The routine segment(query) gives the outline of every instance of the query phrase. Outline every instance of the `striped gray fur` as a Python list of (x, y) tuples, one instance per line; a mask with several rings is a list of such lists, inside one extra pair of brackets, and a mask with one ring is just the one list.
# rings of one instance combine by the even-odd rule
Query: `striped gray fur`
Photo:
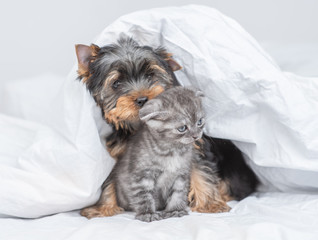
[[(117, 161), (109, 180), (114, 180), (117, 194), (117, 200), (120, 207), (136, 212), (136, 219), (148, 222), (162, 219), (170, 217), (180, 217), (188, 214), (187, 209), (188, 203), (187, 196), (189, 191), (190, 179), (194, 149), (193, 142), (201, 138), (204, 124), (204, 113), (201, 102), (202, 94), (198, 91), (182, 87), (175, 87), (164, 92), (155, 98), (147, 102), (139, 112), (140, 118), (143, 124), (140, 130), (129, 139), (126, 153)], [(181, 132), (177, 129), (184, 125), (187, 126), (186, 132)]]

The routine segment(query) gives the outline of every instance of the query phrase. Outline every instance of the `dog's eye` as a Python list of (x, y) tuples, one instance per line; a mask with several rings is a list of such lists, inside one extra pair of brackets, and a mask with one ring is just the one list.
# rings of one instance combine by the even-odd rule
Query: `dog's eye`
[(151, 80), (153, 78), (154, 74), (155, 73), (149, 73), (145, 75), (145, 76), (147, 80)]
[(181, 132), (181, 133), (186, 131), (187, 130), (187, 126), (185, 125), (182, 126), (176, 129), (180, 132)]
[(119, 82), (121, 81), (117, 80), (112, 84), (112, 88), (115, 89), (117, 89), (121, 83)]

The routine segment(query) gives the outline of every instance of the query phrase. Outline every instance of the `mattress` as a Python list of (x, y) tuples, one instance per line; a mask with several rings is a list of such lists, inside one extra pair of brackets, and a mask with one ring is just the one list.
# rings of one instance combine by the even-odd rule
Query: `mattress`
[(317, 45), (302, 44), (281, 46), (274, 43), (263, 43), (263, 48), (237, 23), (216, 10), (202, 6), (192, 5), (175, 8), (155, 9), (133, 13), (122, 17), (106, 28), (93, 42), (99, 45), (111, 43), (123, 33), (133, 37), (142, 44), (163, 45), (175, 54), (175, 59), (185, 68), (176, 74), (182, 85), (191, 85), (203, 89), (209, 97), (205, 103), (208, 113), (207, 133), (213, 136), (231, 139), (243, 152), (247, 162), (256, 172), (262, 183), (257, 192), (241, 201), (227, 202), (233, 209), (227, 213), (202, 213), (190, 212), (188, 216), (147, 223), (135, 220), (133, 213), (127, 212), (115, 216), (88, 220), (79, 214), (79, 209), (95, 202), (99, 198), (101, 184), (109, 173), (114, 163), (104, 148), (104, 136), (110, 132), (110, 128), (102, 119), (99, 110), (83, 85), (76, 80), (76, 65), (67, 76), (44, 75), (6, 83), (1, 91), (0, 114), (0, 239), (196, 239), (317, 239), (318, 235), (318, 145), (317, 132), (318, 94)]

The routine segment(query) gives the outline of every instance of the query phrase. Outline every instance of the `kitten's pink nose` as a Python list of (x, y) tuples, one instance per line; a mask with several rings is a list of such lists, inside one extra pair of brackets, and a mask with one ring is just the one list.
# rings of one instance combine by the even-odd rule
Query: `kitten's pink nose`
[(192, 136), (194, 140), (198, 140), (199, 138), (199, 136)]

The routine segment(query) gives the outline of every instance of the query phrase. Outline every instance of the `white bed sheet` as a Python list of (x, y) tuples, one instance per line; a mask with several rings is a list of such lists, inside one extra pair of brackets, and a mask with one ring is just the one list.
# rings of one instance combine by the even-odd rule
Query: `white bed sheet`
[[(267, 239), (318, 239), (318, 196), (315, 181), (317, 174), (313, 169), (312, 175), (308, 169), (303, 173), (298, 169), (291, 169), (272, 167), (261, 167), (250, 161), (251, 165), (268, 188), (289, 192), (281, 193), (275, 192), (257, 193), (239, 202), (234, 201), (229, 203), (233, 208), (230, 213), (214, 214), (206, 214), (192, 213), (188, 216), (181, 218), (164, 220), (148, 224), (134, 220), (133, 213), (126, 213), (113, 217), (88, 220), (80, 216), (78, 210), (35, 219), (7, 218), (0, 218), (0, 239), (137, 239), (238, 239)], [(15, 123), (29, 131), (43, 134), (47, 137), (55, 134), (44, 128), (48, 120), (41, 115), (42, 105), (37, 106), (38, 100), (47, 97), (46, 101), (52, 101), (51, 97), (59, 93), (64, 78), (48, 75), (25, 81), (10, 83), (5, 90), (8, 95), (2, 94), (1, 98), (5, 100), (20, 98), (16, 103), (28, 97), (34, 101), (29, 104), (12, 104), (8, 105), (0, 104), (1, 112), (7, 114), (0, 116), (0, 129), (8, 131), (13, 136)], [(43, 202), (43, 210), (36, 211), (35, 216), (49, 212), (44, 208), (49, 206), (52, 213), (70, 210), (70, 200), (78, 201), (72, 205), (73, 209), (79, 208), (83, 202), (80, 198), (86, 198), (86, 203), (95, 201), (99, 193), (93, 189), (99, 189), (98, 183), (89, 174), (82, 172), (76, 176), (72, 176), (73, 181), (69, 178), (63, 179), (68, 174), (59, 172), (57, 167), (54, 173), (61, 177), (60, 181), (51, 183), (58, 185), (52, 187), (60, 190), (56, 197), (57, 202), (61, 202), (61, 197), (65, 187), (65, 194), (73, 186), (75, 198), (65, 199), (67, 204), (58, 205), (51, 204), (47, 205)], [(266, 45), (270, 53), (278, 58), (278, 64), (285, 70), (298, 72), (311, 77), (318, 76), (318, 72), (315, 63), (317, 59), (315, 54), (306, 56), (306, 61), (297, 62), (295, 57), (293, 64), (285, 55), (296, 49), (285, 46), (285, 49)], [(109, 162), (105, 165), (95, 165), (86, 171), (98, 173), (100, 179), (107, 175), (112, 163)], [(24, 90), (29, 86), (41, 86), (44, 80), (55, 84), (50, 85), (44, 84), (47, 90), (37, 94), (36, 98), (32, 98), (32, 93)], [(87, 93), (80, 91), (78, 98), (91, 103), (77, 106), (80, 110), (81, 107), (93, 106)], [(301, 82), (306, 79), (290, 73), (282, 73), (288, 78)], [(82, 176), (86, 177), (87, 185), (82, 186), (82, 192), (76, 182)], [(32, 216), (33, 207), (32, 198), (28, 199), (31, 210), (25, 209), (26, 217)], [(6, 141), (7, 136), (2, 134), (0, 140), (7, 143), (5, 152), (9, 153), (10, 142)], [(13, 96), (9, 90), (17, 86), (22, 91)], [(10, 161), (14, 159), (7, 155), (5, 159), (13, 166), (22, 163)], [(84, 152), (91, 162), (92, 157), (85, 150), (85, 141), (79, 145), (84, 147)], [(64, 161), (56, 165), (65, 170), (68, 166)], [(272, 186), (271, 175), (280, 187), (278, 189)], [(18, 204), (11, 206), (17, 206), (16, 214), (21, 216), (21, 210)], [(58, 142), (59, 146), (70, 144), (67, 138), (64, 142)], [(100, 133), (104, 123), (97, 123), (97, 127)], [(102, 159), (106, 153), (100, 152), (95, 155)], [(13, 150), (24, 149), (25, 146), (14, 146)], [(36, 201), (40, 201), (46, 196), (36, 196)], [(50, 181), (46, 178), (44, 172), (43, 179), (49, 183)], [(93, 196), (88, 196), (86, 192), (93, 192)], [(23, 165), (23, 170), (28, 170), (28, 166)], [(93, 108), (85, 112), (96, 112)], [(80, 162), (89, 161), (84, 157)], [(312, 52), (318, 49), (316, 44)], [(50, 196), (54, 196), (54, 193), (46, 193)], [(30, 175), (25, 175), (27, 182)], [(291, 193), (291, 185), (295, 193)], [(52, 146), (47, 146), (49, 152)], [(58, 184), (65, 182), (65, 186)], [(74, 76), (74, 68), (71, 75)], [(309, 52), (308, 48), (303, 50)], [(36, 124), (31, 122), (36, 120)]]
[(191, 215), (180, 218), (173, 218), (151, 223), (146, 223), (135, 220), (133, 213), (126, 213), (111, 217), (105, 218), (97, 218), (89, 220), (79, 215), (78, 211), (63, 213), (34, 220), (12, 219), (0, 219), (0, 239), (7, 240), (15, 239), (32, 240), (42, 240), (75, 239), (73, 240), (87, 239), (106, 240), (104, 239), (129, 240), (143, 240), (150, 239), (163, 240), (176, 239), (191, 240), (195, 239), (200, 240), (210, 239), (261, 240), (278, 239), (287, 240), (317, 240), (318, 232), (318, 197), (311, 195), (292, 194), (284, 193), (263, 193), (248, 197), (240, 202), (232, 202), (228, 203), (233, 207), (230, 213), (212, 214), (189, 213)]

